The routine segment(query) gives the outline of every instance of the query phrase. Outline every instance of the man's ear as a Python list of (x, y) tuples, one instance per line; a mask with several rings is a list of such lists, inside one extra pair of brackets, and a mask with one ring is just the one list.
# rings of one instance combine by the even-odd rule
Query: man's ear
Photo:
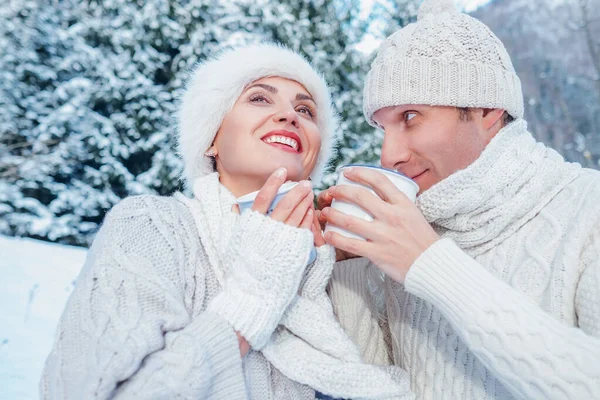
[(501, 128), (502, 122), (502, 118), (504, 114), (504, 109), (492, 109), (484, 108), (482, 116), (483, 120), (483, 127), (485, 130), (489, 130), (497, 126)]

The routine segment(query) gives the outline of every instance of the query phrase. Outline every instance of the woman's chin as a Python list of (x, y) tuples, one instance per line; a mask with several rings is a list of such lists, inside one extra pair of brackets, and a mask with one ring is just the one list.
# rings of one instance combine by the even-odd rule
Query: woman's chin
[(292, 181), (298, 181), (303, 179), (305, 174), (302, 167), (297, 164), (299, 163), (293, 162), (276, 162), (271, 165), (268, 170), (267, 177), (271, 175), (274, 171), (281, 167), (286, 168), (287, 172), (287, 179), (285, 180)]

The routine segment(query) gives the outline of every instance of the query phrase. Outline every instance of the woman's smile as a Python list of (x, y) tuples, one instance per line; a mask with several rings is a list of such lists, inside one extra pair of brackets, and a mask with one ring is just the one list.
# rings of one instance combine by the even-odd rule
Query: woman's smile
[(302, 153), (302, 145), (300, 137), (295, 133), (285, 130), (276, 130), (270, 132), (262, 138), (262, 141), (273, 147), (280, 149), (284, 151), (291, 152), (297, 154)]

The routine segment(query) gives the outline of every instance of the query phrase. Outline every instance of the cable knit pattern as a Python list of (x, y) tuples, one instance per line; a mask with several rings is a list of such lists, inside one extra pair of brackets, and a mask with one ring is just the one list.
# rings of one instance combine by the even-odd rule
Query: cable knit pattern
[[(331, 304), (325, 292), (335, 258), (334, 251), (330, 246), (319, 247), (317, 260), (304, 271), (313, 240), (310, 231), (290, 227), (252, 211), (239, 216), (231, 211), (235, 198), (219, 182), (217, 173), (195, 180), (193, 200), (180, 194), (173, 198), (146, 196), (128, 198), (117, 205), (109, 214), (95, 241), (59, 324), (54, 347), (46, 363), (40, 386), (42, 399), (172, 398), (257, 399), (314, 399), (316, 390), (338, 397), (373, 399), (412, 399), (407, 373), (398, 367), (382, 368), (364, 364), (358, 351), (334, 317)], [(241, 361), (238, 341), (232, 325), (257, 347)]]
[(47, 399), (165, 398), (246, 398), (237, 338), (230, 324), (214, 314), (203, 312), (208, 301), (216, 295), (214, 278), (208, 270), (197, 267), (209, 264), (196, 235), (193, 221), (185, 206), (171, 198), (141, 196), (125, 199), (110, 211), (92, 247), (59, 323), (53, 349), (46, 362), (40, 386), (40, 398)]
[(376, 269), (367, 259), (359, 258), (344, 261), (336, 264), (332, 275), (332, 279), (328, 290), (331, 300), (335, 307), (335, 313), (342, 326), (346, 329), (353, 341), (358, 344), (365, 361), (377, 365), (388, 365), (392, 362), (392, 358), (389, 331), (386, 321), (381, 316), (373, 296), (376, 285), (369, 285), (371, 278), (370, 270)]
[[(408, 370), (411, 376), (411, 386), (419, 399), (588, 399), (600, 397), (600, 256), (600, 174), (565, 162), (553, 151), (534, 141), (522, 121), (517, 121), (500, 132), (476, 162), (439, 183), (421, 195), (416, 203), (443, 239), (429, 248), (412, 266), (403, 285), (385, 279), (386, 307), (391, 334), (394, 363)], [(341, 302), (332, 295), (336, 315), (352, 315), (352, 309), (361, 309), (364, 299), (351, 297)], [(336, 276), (347, 272), (335, 266), (332, 287), (345, 285), (348, 279), (338, 282)], [(367, 336), (358, 337), (349, 333), (360, 344), (374, 339)], [(357, 325), (357, 321), (346, 322), (340, 317), (343, 327), (350, 328)], [(373, 326), (379, 322), (372, 319), (361, 323)], [(357, 285), (353, 290), (359, 292), (365, 289)]]

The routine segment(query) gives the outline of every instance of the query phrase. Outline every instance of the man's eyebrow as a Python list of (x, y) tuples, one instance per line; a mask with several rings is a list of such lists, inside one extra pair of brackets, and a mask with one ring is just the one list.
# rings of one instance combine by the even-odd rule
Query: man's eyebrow
[(303, 100), (307, 100), (311, 101), (316, 104), (315, 100), (310, 96), (302, 93), (298, 93), (296, 96), (296, 100), (298, 101)]
[(248, 87), (246, 90), (248, 90), (254, 87), (260, 87), (274, 94), (278, 93), (278, 89), (270, 85), (260, 83), (256, 83)]

